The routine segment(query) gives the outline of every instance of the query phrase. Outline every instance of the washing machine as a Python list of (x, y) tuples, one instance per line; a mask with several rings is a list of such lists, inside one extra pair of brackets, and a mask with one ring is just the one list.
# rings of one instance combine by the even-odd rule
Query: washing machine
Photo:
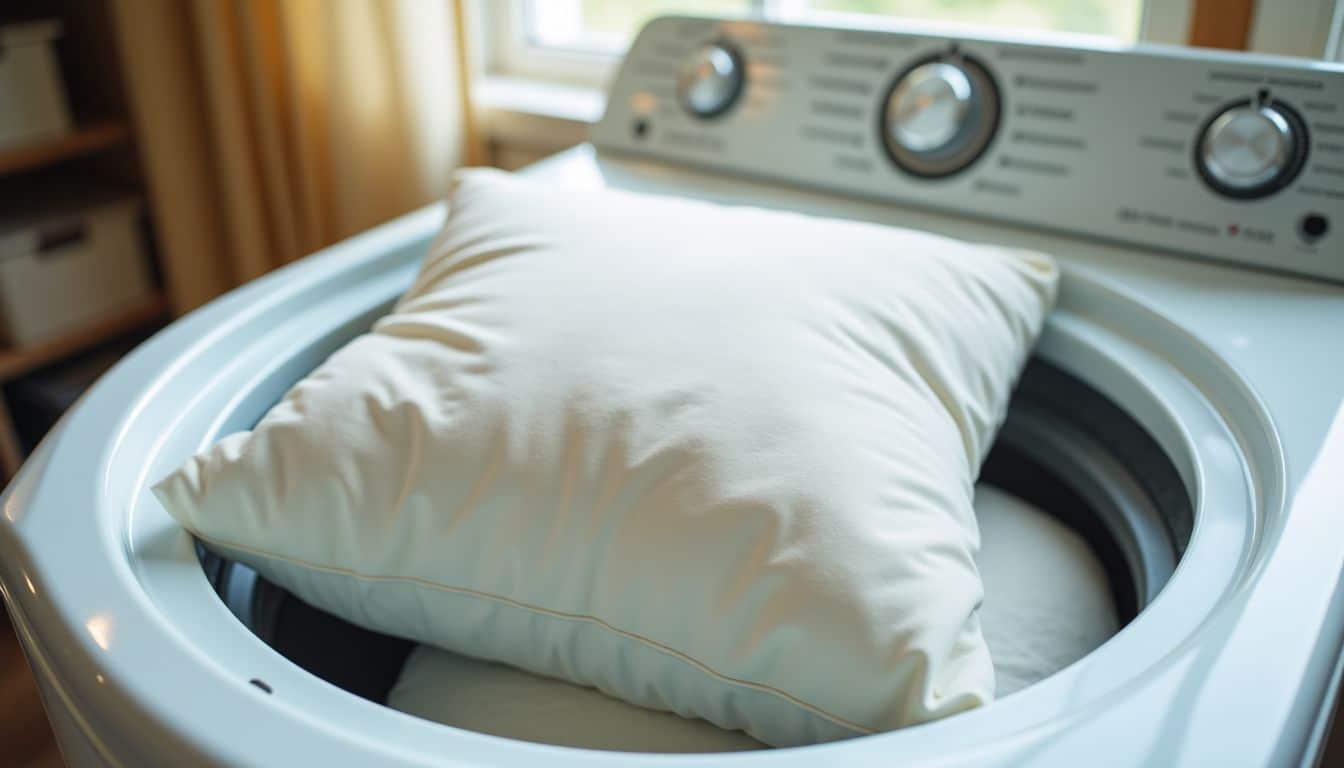
[[(904, 730), (809, 747), (675, 756), (560, 746), (437, 723), (387, 705), (415, 648), (328, 616), (200, 547), (155, 502), (148, 486), (222, 434), (249, 428), (290, 386), (379, 317), (407, 287), (445, 215), (434, 205), (350, 239), (247, 285), (184, 317), (130, 354), (83, 398), (31, 457), (0, 502), (0, 588), (66, 758), (73, 765), (782, 765), (1299, 765), (1317, 760), (1339, 690), (1344, 598), (1344, 67), (1317, 62), (1175, 49), (1106, 47), (943, 34), (929, 29), (848, 29), (667, 16), (646, 26), (623, 61), (591, 141), (522, 171), (537, 182), (572, 188), (614, 188), (902, 226), (1054, 254), (1062, 268), (1061, 293), (979, 481), (984, 492), (1013, 498), (1083, 542), (1104, 578), (1117, 626), (1080, 656), (980, 709)], [(1009, 563), (1035, 559), (1012, 549), (1013, 524), (985, 533)], [(1064, 571), (1036, 587), (1046, 594), (1075, 580)], [(448, 692), (465, 685), (447, 675), (430, 686)], [(1063, 602), (1056, 623), (1077, 621)], [(987, 577), (987, 604), (999, 587)]]

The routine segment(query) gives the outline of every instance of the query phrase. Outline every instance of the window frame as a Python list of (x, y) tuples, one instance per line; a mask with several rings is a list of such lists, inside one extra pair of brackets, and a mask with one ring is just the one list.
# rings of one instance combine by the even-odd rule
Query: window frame
[(1331, 25), (1330, 36), (1327, 40), (1326, 57), (1331, 60), (1344, 63), (1344, 0), (1338, 0)]
[(1257, 0), (1247, 39), (1249, 51), (1324, 59), (1331, 61), (1341, 61), (1340, 38), (1344, 31), (1344, 0)]
[(613, 73), (620, 57), (600, 52), (566, 49), (535, 44), (527, 37), (525, 0), (478, 0), (478, 5), (483, 6), (481, 18), (487, 32), (485, 56), (486, 73), (491, 75), (602, 88)]

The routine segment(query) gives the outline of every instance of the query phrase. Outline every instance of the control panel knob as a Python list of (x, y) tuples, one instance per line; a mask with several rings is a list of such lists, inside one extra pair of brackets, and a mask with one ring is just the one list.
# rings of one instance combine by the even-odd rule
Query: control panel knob
[(902, 169), (917, 176), (934, 177), (950, 175), (970, 165), (988, 145), (997, 126), (999, 111), (999, 96), (993, 80), (985, 69), (976, 62), (964, 57), (951, 55), (921, 62), (903, 73), (894, 83), (885, 101), (881, 129), (883, 143), (893, 161)]
[(1196, 156), (1196, 165), (1202, 177), (1213, 190), (1228, 197), (1248, 199), (1262, 197), (1281, 189), (1297, 175), (1305, 160), (1307, 140), (1301, 119), (1288, 107), (1281, 103), (1257, 100), (1228, 106), (1212, 118), (1205, 127), (1199, 140)]
[(742, 91), (745, 83), (744, 65), (741, 56), (733, 46), (723, 41), (704, 45), (692, 53), (684, 63), (678, 78), (678, 96), (683, 108), (696, 117), (706, 119), (722, 115), (736, 102)]
[(954, 139), (964, 126), (972, 105), (971, 81), (960, 68), (948, 63), (934, 62), (919, 66), (900, 82), (888, 104), (888, 117), (895, 139), (905, 148), (918, 152), (932, 152), (943, 148)]

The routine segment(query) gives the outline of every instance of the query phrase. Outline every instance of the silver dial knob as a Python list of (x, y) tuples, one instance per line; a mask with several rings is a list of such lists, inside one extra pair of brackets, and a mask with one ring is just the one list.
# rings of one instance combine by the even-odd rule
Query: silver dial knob
[(1305, 155), (1305, 135), (1299, 119), (1283, 105), (1256, 101), (1234, 105), (1221, 112), (1207, 125), (1199, 141), (1197, 165), (1203, 177), (1216, 192), (1232, 197), (1252, 198), (1270, 194), (1283, 186), (1299, 171)]
[(949, 56), (928, 60), (915, 66), (899, 77), (888, 94), (882, 114), (881, 137), (889, 155), (900, 168), (917, 176), (930, 177), (947, 176), (963, 169), (977, 159), (990, 142), (998, 122), (999, 104), (997, 89), (987, 71), (969, 58)]
[(710, 118), (723, 114), (734, 104), (743, 89), (745, 77), (742, 59), (733, 47), (725, 43), (711, 43), (698, 48), (684, 63), (678, 78), (678, 96), (683, 107), (695, 117)]
[(934, 152), (947, 146), (963, 129), (972, 104), (972, 88), (970, 80), (963, 71), (954, 65), (942, 62), (933, 62), (917, 67), (900, 81), (887, 103), (886, 116), (889, 128), (897, 142), (913, 152)]

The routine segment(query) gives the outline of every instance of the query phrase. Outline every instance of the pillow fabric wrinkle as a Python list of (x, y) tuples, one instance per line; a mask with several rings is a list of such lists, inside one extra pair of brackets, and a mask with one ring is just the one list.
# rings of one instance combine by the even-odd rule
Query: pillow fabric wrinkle
[(455, 176), (447, 222), (411, 287), (390, 312), (298, 384), (250, 432), (227, 436), (154, 486), (162, 505), (193, 534), (321, 609), (372, 629), (590, 687), (631, 703), (700, 718), (776, 746), (816, 743), (927, 722), (992, 701), (996, 681), (977, 615), (983, 590), (973, 557), (980, 540), (971, 502), (975, 475), (1006, 413), (1009, 395), (1054, 299), (1057, 272), (1050, 258), (881, 226), (676, 199), (543, 186), (493, 171), (464, 171)]

